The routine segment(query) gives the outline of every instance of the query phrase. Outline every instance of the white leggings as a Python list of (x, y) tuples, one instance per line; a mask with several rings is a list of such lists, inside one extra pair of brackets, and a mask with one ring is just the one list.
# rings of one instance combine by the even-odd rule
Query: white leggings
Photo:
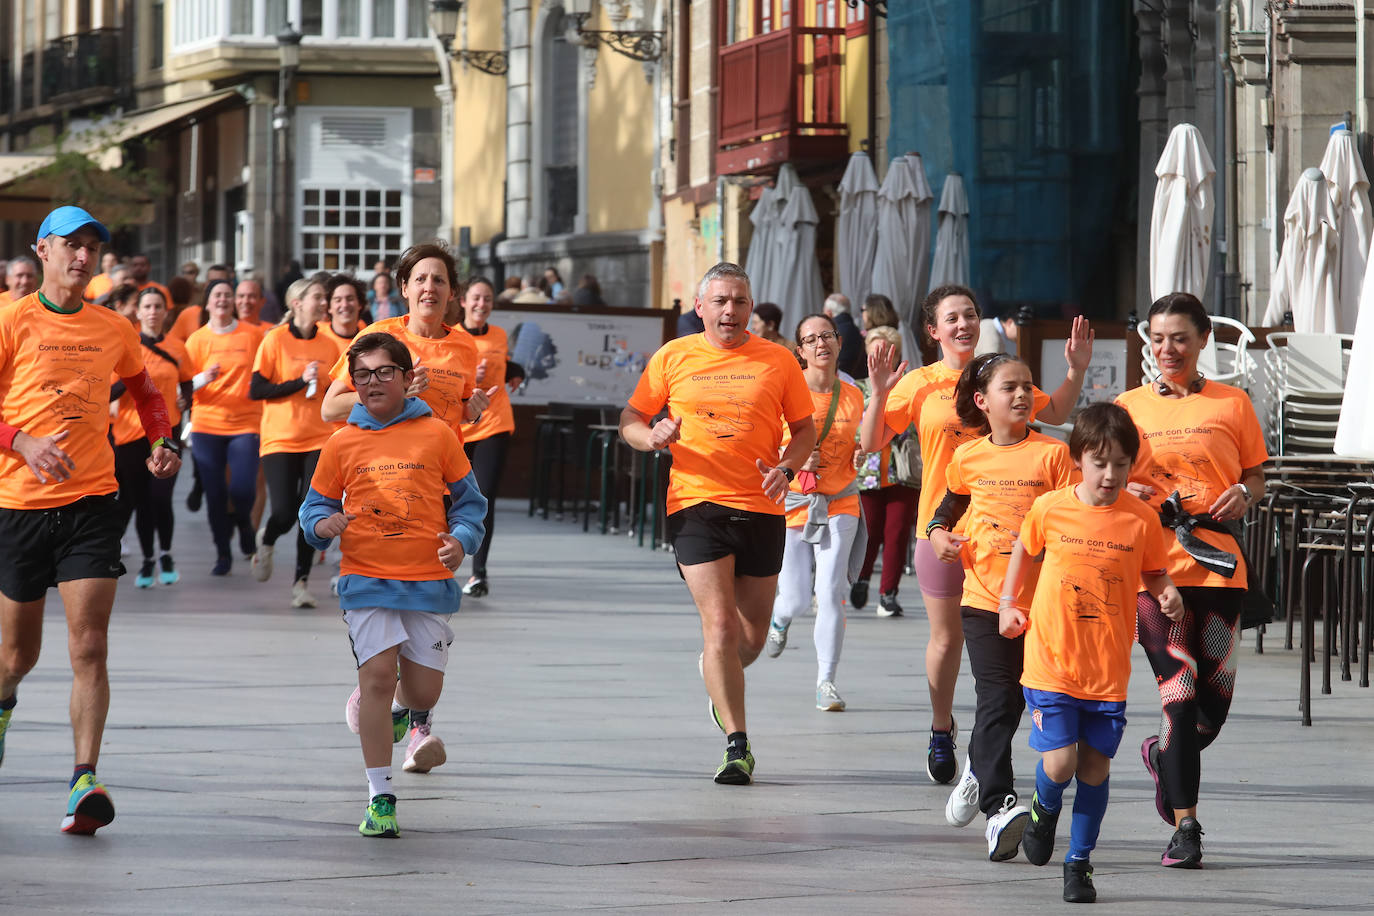
[(772, 619), (780, 626), (786, 626), (809, 608), (812, 592), (812, 572), (814, 567), (814, 592), (817, 608), (814, 636), (818, 667), (817, 683), (834, 679), (842, 645), (845, 626), (844, 598), (848, 588), (847, 571), (851, 548), (858, 529), (859, 517), (848, 515), (831, 515), (819, 545), (803, 542), (801, 527), (786, 528), (784, 554)]

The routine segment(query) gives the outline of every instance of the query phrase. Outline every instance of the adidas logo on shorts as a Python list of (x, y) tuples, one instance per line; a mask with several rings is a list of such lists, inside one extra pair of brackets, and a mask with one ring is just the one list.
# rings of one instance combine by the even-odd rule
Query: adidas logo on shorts
[(438, 641), (433, 644), (431, 648), (436, 651), (444, 651), (445, 645), (442, 641)]

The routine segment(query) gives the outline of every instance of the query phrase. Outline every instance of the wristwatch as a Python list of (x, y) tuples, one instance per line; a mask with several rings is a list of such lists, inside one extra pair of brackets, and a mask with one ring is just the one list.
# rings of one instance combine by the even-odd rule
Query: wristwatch
[(795, 481), (796, 471), (789, 467), (779, 465), (774, 469), (781, 471), (785, 476), (790, 484)]
[(151, 444), (153, 451), (159, 447), (165, 448), (180, 457), (182, 452), (180, 444), (176, 442), (173, 438), (164, 437), (160, 437)]
[(1240, 481), (1236, 486), (1240, 487), (1244, 493), (1247, 504), (1252, 503), (1253, 501), (1253, 495), (1247, 485)]

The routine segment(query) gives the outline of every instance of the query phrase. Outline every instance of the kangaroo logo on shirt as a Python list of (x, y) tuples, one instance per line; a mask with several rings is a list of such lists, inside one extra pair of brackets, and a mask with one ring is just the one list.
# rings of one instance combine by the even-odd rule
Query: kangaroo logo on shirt
[(1121, 577), (1104, 572), (1100, 569), (1086, 564), (1078, 564), (1069, 568), (1061, 580), (1066, 597), (1068, 610), (1080, 621), (1094, 621), (1106, 616), (1119, 616), (1119, 609), (1110, 602), (1111, 587), (1124, 581)]
[(58, 369), (53, 377), (41, 384), (40, 390), (56, 396), (46, 409), (64, 420), (78, 420), (89, 414), (97, 413), (102, 405), (93, 396), (96, 388), (102, 384), (102, 379), (77, 369)]
[(696, 409), (696, 416), (703, 420), (709, 431), (717, 438), (732, 438), (737, 434), (754, 430), (754, 424), (743, 416), (746, 410), (754, 406), (751, 401), (742, 400), (733, 395), (726, 395), (721, 397), (704, 400)]
[[(365, 499), (357, 507), (358, 522), (362, 523), (382, 537), (399, 537), (407, 531), (422, 528), (422, 522), (410, 516), (411, 504), (423, 499), (422, 495), (401, 487), (390, 487), (385, 489), (394, 495), (393, 499), (385, 502), (379, 499)], [(401, 515), (395, 508), (397, 504), (406, 511)]]
[(1196, 457), (1187, 452), (1156, 454), (1150, 473), (1152, 478), (1160, 482), (1166, 491), (1177, 489), (1185, 499), (1201, 496), (1208, 486), (1204, 473), (1208, 463), (1205, 459)]

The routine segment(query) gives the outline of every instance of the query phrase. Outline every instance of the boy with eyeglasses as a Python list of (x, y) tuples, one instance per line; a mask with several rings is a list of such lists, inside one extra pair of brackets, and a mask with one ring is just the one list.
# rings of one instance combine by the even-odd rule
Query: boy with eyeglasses
[(391, 778), (392, 745), (410, 732), (404, 767), (407, 772), (426, 772), (447, 760), (443, 744), (431, 731), (431, 710), (438, 701), (453, 634), (447, 618), (459, 609), (461, 591), (453, 575), (466, 555), (476, 550), (482, 539), (487, 502), (472, 479), (471, 468), (455, 433), (419, 399), (405, 394), (415, 375), (409, 349), (389, 333), (370, 333), (356, 339), (347, 352), (349, 374), (360, 398), (344, 426), (326, 442), (298, 518), (312, 546), (324, 551), (335, 537), (340, 537), (342, 558), (338, 592), (357, 665), (359, 684), (350, 705), (350, 721), (355, 707), (371, 800), (358, 831), (369, 838), (399, 836)]

